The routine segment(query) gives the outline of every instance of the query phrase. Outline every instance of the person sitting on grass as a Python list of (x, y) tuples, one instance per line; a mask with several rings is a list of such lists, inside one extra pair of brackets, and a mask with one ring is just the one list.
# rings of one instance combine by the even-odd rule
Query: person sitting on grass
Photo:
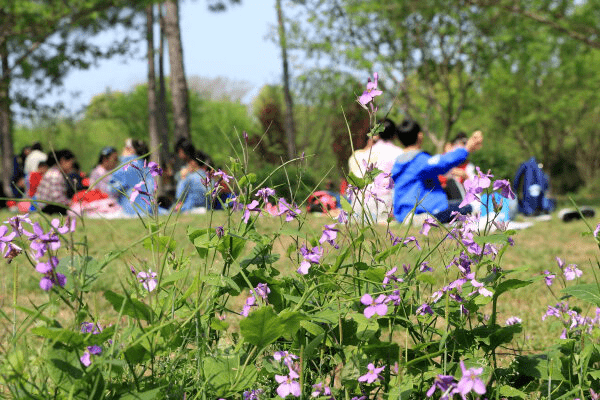
[(187, 165), (182, 169), (181, 178), (178, 183), (176, 191), (177, 202), (175, 206), (175, 211), (186, 212), (199, 208), (209, 208), (210, 203), (206, 201), (207, 187), (205, 186), (206, 176), (206, 170), (209, 159), (207, 155), (200, 151), (195, 151), (194, 155), (188, 159)]
[(120, 162), (124, 165), (112, 174), (110, 182), (111, 191), (110, 195), (115, 196), (123, 211), (129, 215), (144, 214), (151, 214), (154, 212), (153, 197), (156, 191), (156, 184), (150, 170), (146, 165), (148, 158), (149, 149), (145, 142), (140, 140), (128, 139), (122, 153)]
[[(68, 174), (72, 172), (75, 162), (75, 156), (70, 150), (64, 149), (49, 154), (47, 161), (49, 168), (41, 180), (37, 188), (35, 196), (42, 211), (47, 214), (61, 214), (66, 215), (71, 199), (68, 195), (68, 185), (67, 178)], [(57, 203), (55, 204), (46, 204), (48, 203)]]
[(422, 150), (424, 135), (420, 127), (416, 122), (407, 119), (403, 121), (399, 128), (399, 138), (405, 147), (404, 152), (396, 160), (391, 173), (394, 184), (394, 195), (393, 204), (394, 216), (398, 222), (403, 222), (413, 209), (415, 214), (429, 213), (443, 223), (451, 222), (452, 212), (457, 211), (464, 215), (472, 212), (471, 206), (459, 207), (460, 201), (449, 201), (439, 181), (438, 176), (445, 174), (453, 168), (463, 163), (471, 152), (478, 150), (482, 147), (483, 135), (480, 131), (475, 131), (464, 147), (461, 146), (450, 152), (443, 155), (432, 156)]

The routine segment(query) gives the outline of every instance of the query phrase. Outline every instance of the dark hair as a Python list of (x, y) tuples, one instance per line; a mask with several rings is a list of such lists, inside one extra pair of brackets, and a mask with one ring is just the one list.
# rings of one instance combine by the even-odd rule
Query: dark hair
[(43, 151), (43, 150), (42, 146), (40, 142), (35, 142), (35, 143), (31, 145), (31, 150), (36, 150)]
[(464, 143), (468, 140), (468, 138), (467, 134), (463, 131), (459, 131), (456, 135), (451, 141), (450, 143), (453, 145), (459, 143), (459, 142)]
[(75, 158), (75, 156), (70, 150), (66, 149), (62, 149), (54, 152), (50, 152), (48, 155), (47, 164), (50, 168), (51, 167), (55, 165), (61, 160), (67, 160), (67, 161)]
[(101, 151), (99, 157), (98, 164), (101, 164), (112, 155), (112, 154), (117, 152), (116, 148), (109, 146), (105, 146)]
[(397, 134), (397, 129), (395, 123), (391, 120), (387, 118), (380, 122), (380, 124), (384, 127), (383, 131), (379, 133), (379, 136), (382, 140), (387, 141), (392, 140)]
[(192, 159), (197, 162), (200, 167), (208, 167), (212, 166), (212, 159), (205, 153), (199, 150), (196, 150), (191, 158)]
[(195, 147), (191, 141), (185, 138), (181, 138), (177, 140), (175, 147), (175, 151), (176, 153), (181, 149), (184, 153), (184, 154), (190, 158), (191, 158), (195, 157), (196, 153)]
[(419, 132), (421, 132), (421, 128), (418, 123), (414, 121), (409, 119), (405, 119), (398, 128), (398, 135), (399, 139), (405, 147), (407, 147), (416, 144), (417, 142)]
[(147, 145), (144, 141), (136, 139), (132, 140), (132, 145), (134, 149), (137, 156), (140, 156), (147, 155), (143, 158), (147, 160), (149, 157), (149, 149)]

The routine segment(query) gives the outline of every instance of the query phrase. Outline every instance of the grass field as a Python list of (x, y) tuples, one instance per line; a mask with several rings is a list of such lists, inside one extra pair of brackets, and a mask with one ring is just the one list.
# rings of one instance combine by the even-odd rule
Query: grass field
[[(554, 285), (554, 295), (545, 285), (541, 275), (544, 270), (550, 270), (558, 276), (559, 272), (555, 258), (559, 257), (569, 264), (577, 264), (583, 272), (582, 282), (593, 282), (598, 274), (598, 247), (591, 236), (582, 236), (583, 232), (590, 231), (582, 220), (563, 224), (554, 214), (553, 220), (535, 222), (532, 227), (518, 232), (514, 237), (515, 245), (506, 251), (502, 264), (503, 268), (510, 269), (528, 267), (521, 278), (540, 277), (539, 281), (525, 288), (503, 295), (499, 304), (500, 323), (510, 316), (519, 316), (523, 321), (524, 335), (514, 344), (526, 350), (540, 350), (557, 338), (562, 328), (555, 322), (540, 320), (549, 305), (557, 304), (560, 293), (559, 285)], [(89, 256), (102, 260), (110, 252), (124, 252), (109, 264), (102, 277), (95, 284), (91, 293), (93, 312), (106, 322), (113, 316), (112, 311), (104, 302), (102, 294), (105, 290), (118, 290), (127, 279), (132, 279), (130, 265), (139, 270), (150, 267), (155, 271), (157, 260), (152, 260), (152, 253), (141, 244), (130, 246), (148, 233), (139, 219), (126, 220), (85, 220), (84, 225), (80, 223), (74, 236), (76, 242), (88, 241), (89, 247)], [(38, 288), (39, 275), (21, 256), (8, 265), (5, 262), (0, 279), (0, 308), (8, 315), (12, 315), (13, 291), (13, 277), (16, 269), (18, 277), (18, 303), (29, 308), (48, 299), (48, 295)], [(225, 212), (216, 212), (211, 215), (182, 215), (177, 218), (163, 219), (165, 234), (172, 234), (178, 245), (176, 256), (190, 257), (188, 267), (194, 271), (212, 267), (198, 256), (186, 233), (189, 228), (214, 227), (228, 223)], [(282, 273), (295, 273), (298, 264), (285, 254), (290, 241), (280, 240), (275, 243), (273, 252), (281, 255), (278, 265)], [(324, 224), (332, 223), (331, 219), (325, 215), (311, 214), (306, 220), (303, 232), (318, 237)], [(264, 216), (259, 223), (262, 232), (279, 230), (279, 220)], [(441, 232), (432, 232), (429, 237), (421, 236), (416, 228), (411, 232), (421, 241), (435, 241), (441, 237)], [(404, 235), (405, 227), (393, 224), (390, 229), (395, 235)], [(387, 227), (378, 225), (377, 234), (384, 238)], [(443, 269), (443, 255), (438, 260), (440, 265), (431, 265), (439, 271)], [(66, 310), (50, 309), (59, 319)], [(244, 299), (234, 299), (232, 308), (240, 307)], [(443, 284), (441, 272), (437, 272), (439, 287)], [(233, 222), (239, 223), (241, 214), (234, 214)], [(0, 217), (5, 220), (12, 215), (5, 212)], [(600, 218), (587, 221), (595, 226)], [(594, 310), (582, 310), (590, 314), (594, 315)], [(39, 219), (40, 215), (33, 215), (33, 219)], [(252, 246), (247, 246), (245, 251), (250, 251)]]

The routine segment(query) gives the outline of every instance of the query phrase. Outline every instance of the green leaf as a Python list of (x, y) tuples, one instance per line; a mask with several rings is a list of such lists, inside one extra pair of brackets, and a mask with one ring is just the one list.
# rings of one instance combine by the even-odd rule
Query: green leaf
[(63, 343), (70, 346), (79, 347), (83, 347), (84, 339), (85, 335), (78, 332), (74, 332), (63, 328), (51, 327), (34, 327), (31, 332), (36, 335), (52, 340), (56, 342)]
[(513, 397), (526, 398), (527, 394), (517, 389), (507, 385), (504, 385), (499, 388), (499, 393), (501, 396), (508, 397)]
[(109, 290), (104, 293), (105, 298), (113, 307), (118, 312), (123, 312), (123, 314), (137, 319), (142, 319), (149, 322), (152, 318), (153, 313), (150, 307), (138, 300), (131, 298), (126, 298)]
[(352, 214), (353, 212), (351, 204), (348, 201), (344, 196), (340, 196), (340, 200), (341, 206), (343, 210), (344, 211), (349, 214)]
[(280, 337), (286, 334), (285, 326), (274, 311), (272, 307), (268, 306), (263, 306), (253, 311), (244, 319), (240, 321), (240, 330), (245, 342), (255, 345), (260, 349), (275, 341)]
[(299, 312), (291, 311), (284, 310), (279, 313), (278, 318), (280, 322), (283, 326), (283, 328), (286, 332), (286, 336), (293, 335), (297, 332), (300, 327), (300, 323), (309, 318), (303, 314)]
[(168, 252), (170, 253), (176, 250), (177, 245), (175, 240), (169, 236), (158, 236), (154, 237), (149, 237), (144, 240), (142, 244), (145, 249), (161, 252)]
[(142, 345), (138, 343), (134, 345), (127, 348), (124, 352), (124, 356), (128, 363), (133, 364), (138, 364), (145, 360), (149, 359), (150, 355), (147, 349)]
[(315, 336), (322, 335), (325, 331), (322, 327), (312, 322), (304, 320), (303, 320), (301, 321), (300, 322), (300, 326), (306, 330), (306, 331)]
[(600, 290), (597, 284), (581, 284), (562, 289), (564, 290), (561, 291), (567, 295), (573, 296), (577, 298), (593, 304), (600, 307)]
[(230, 234), (226, 234), (226, 235), (222, 237), (217, 247), (217, 249), (222, 255), (224, 259), (229, 260), (234, 260), (238, 258), (245, 246), (247, 241), (246, 239), (238, 236), (234, 236)]
[(530, 280), (525, 281), (517, 279), (509, 279), (504, 281), (497, 286), (494, 293), (493, 297), (496, 298), (500, 296), (503, 293), (507, 291), (516, 289), (524, 287), (529, 285), (533, 282)]
[(57, 386), (67, 389), (78, 383), (76, 382), (83, 377), (83, 372), (79, 358), (75, 351), (59, 345), (55, 345), (47, 351), (47, 360), (46, 367), (51, 378)]
[(304, 353), (304, 357), (309, 360), (314, 358), (316, 355), (318, 348), (322, 345), (325, 338), (325, 333), (321, 333), (314, 338), (305, 346)]
[(241, 390), (246, 389), (252, 386), (256, 380), (258, 373), (258, 369), (253, 365), (249, 364), (242, 370), (242, 366), (238, 355), (232, 355), (234, 356), (204, 357), (203, 368), (206, 381), (216, 393), (217, 397), (227, 397)]
[(238, 184), (240, 188), (244, 188), (243, 187), (253, 183), (256, 182), (257, 178), (256, 174), (252, 173), (250, 173), (243, 176), (238, 180)]
[(211, 323), (210, 325), (212, 329), (219, 331), (226, 331), (229, 326), (230, 325), (226, 322), (217, 318), (213, 318), (215, 317), (211, 318)]
[(160, 395), (162, 391), (161, 387), (155, 388), (147, 391), (141, 392), (135, 392), (137, 391), (129, 392), (118, 399), (122, 400), (153, 400), (162, 397)]

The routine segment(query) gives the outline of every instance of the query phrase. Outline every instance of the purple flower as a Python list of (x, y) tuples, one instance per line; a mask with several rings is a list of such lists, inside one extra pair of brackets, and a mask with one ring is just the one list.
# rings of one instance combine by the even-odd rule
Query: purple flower
[(477, 175), (471, 179), (467, 179), (464, 183), (465, 193), (466, 191), (465, 197), (459, 206), (459, 207), (463, 207), (468, 204), (469, 204), (478, 199), (478, 195), (480, 195), (486, 188), (490, 187), (491, 183), (490, 177), (494, 177), (490, 174), (483, 174), (477, 166)]
[(244, 223), (248, 223), (251, 214), (250, 213), (252, 212), (260, 214), (261, 208), (259, 207), (259, 203), (257, 200), (253, 200), (250, 204), (247, 205), (244, 211), (243, 217), (243, 221)]
[(590, 387), (590, 394), (591, 400), (600, 400), (600, 393), (598, 393), (594, 392)]
[(410, 242), (414, 242), (416, 247), (420, 250), (421, 250), (421, 246), (420, 246), (418, 241), (417, 240), (414, 236), (405, 237), (402, 243), (407, 246)]
[(323, 230), (322, 235), (319, 241), (320, 245), (326, 242), (330, 243), (335, 249), (339, 248), (339, 247), (335, 242), (336, 237), (337, 239), (337, 233), (339, 230), (335, 228), (336, 224), (331, 224), (333, 225), (324, 225), (325, 229)]
[(502, 197), (511, 199), (515, 199), (515, 195), (513, 191), (512, 190), (510, 182), (507, 180), (495, 180), (493, 186), (493, 190), (497, 190), (500, 189), (502, 193), (500, 193)]
[(157, 273), (152, 271), (153, 270), (149, 269), (148, 272), (142, 271), (137, 274), (137, 278), (144, 288), (145, 289), (149, 291), (147, 292), (152, 292), (157, 286)]
[(308, 274), (310, 268), (312, 264), (319, 264), (321, 258), (323, 254), (323, 248), (320, 246), (316, 246), (312, 248), (312, 250), (307, 249), (305, 245), (303, 245), (300, 250), (301, 253), (304, 259), (301, 263), (297, 271), (300, 274), (304, 275)]
[(256, 197), (258, 197), (262, 198), (265, 203), (266, 203), (269, 196), (273, 196), (276, 194), (275, 190), (271, 189), (272, 188), (264, 187), (266, 188), (259, 189), (256, 194)]
[(300, 397), (301, 393), (300, 383), (294, 380), (299, 378), (298, 374), (292, 370), (290, 370), (289, 375), (283, 376), (279, 375), (275, 375), (276, 382), (280, 384), (276, 391), (278, 395), (282, 398), (286, 398), (290, 394), (296, 397)]
[(369, 363), (367, 367), (368, 371), (365, 375), (361, 376), (358, 378), (358, 382), (366, 382), (367, 384), (371, 384), (380, 378), (379, 373), (384, 370), (385, 366), (379, 367), (380, 368), (375, 368), (373, 363)]
[(225, 183), (229, 183), (232, 178), (233, 180), (233, 177), (227, 174), (223, 171), (220, 168), (218, 171), (214, 173), (214, 176), (217, 176), (221, 178)]
[(556, 276), (557, 275), (552, 274), (547, 270), (544, 271), (545, 277), (545, 282), (547, 286), (551, 286)]
[(439, 389), (442, 393), (440, 400), (447, 400), (453, 397), (454, 391), (456, 388), (455, 378), (450, 375), (437, 375), (431, 388), (426, 393), (427, 397), (432, 397), (436, 390)]
[(144, 195), (151, 197), (151, 194), (146, 191), (142, 189), (142, 186), (145, 186), (146, 182), (142, 181), (138, 183), (132, 188), (132, 191), (129, 199), (131, 203), (135, 202), (135, 201), (139, 194)]
[(299, 359), (298, 358), (298, 356), (288, 352), (289, 351), (278, 351), (273, 354), (273, 356), (274, 360), (279, 361), (283, 361), (284, 365), (289, 366), (287, 367), (291, 369), (293, 364), (293, 360)]
[(149, 162), (147, 166), (149, 169), (150, 174), (154, 177), (158, 176), (162, 176), (163, 172), (162, 168), (155, 162)]
[(432, 227), (439, 227), (438, 222), (435, 218), (429, 217), (428, 216), (423, 223), (420, 233), (426, 236), (427, 236), (429, 232)]
[(330, 396), (331, 396), (331, 390), (328, 386), (324, 386), (322, 382), (312, 385), (313, 391), (311, 394), (311, 397)]
[(248, 391), (244, 391), (243, 394), (243, 400), (260, 400), (259, 396), (263, 394), (264, 391), (261, 389), (254, 389), (256, 390)]
[(253, 307), (257, 306), (255, 297), (253, 296), (248, 296), (246, 300), (243, 308), (239, 315), (241, 315), (245, 317), (247, 317), (252, 307)]
[(6, 221), (4, 221), (4, 223), (8, 223), (19, 236), (23, 234), (23, 230), (22, 223), (24, 222), (30, 224), (28, 225), (32, 225), (32, 222), (28, 216), (28, 214), (23, 214), (25, 215), (17, 215), (10, 218)]
[(598, 224), (593, 232), (594, 237), (598, 238), (598, 236), (600, 232), (600, 223), (598, 223)]
[(517, 324), (521, 324), (522, 322), (522, 320), (518, 317), (513, 316), (513, 317), (508, 318), (505, 323), (505, 325), (509, 326)]
[(389, 307), (385, 304), (388, 300), (386, 296), (382, 294), (377, 297), (374, 301), (370, 294), (364, 294), (361, 298), (361, 303), (367, 306), (364, 311), (365, 318), (371, 318), (375, 314), (382, 316), (386, 315), (388, 308)]
[(465, 366), (463, 361), (461, 359), (460, 364), (463, 376), (457, 384), (456, 392), (461, 394), (464, 399), (469, 392), (473, 391), (480, 395), (485, 394), (486, 392), (485, 384), (483, 382), (479, 377), (483, 372), (483, 368), (473, 368), (467, 369)]
[[(349, 219), (348, 218), (348, 212), (347, 214), (344, 210), (340, 210), (340, 212), (337, 218), (338, 223), (344, 224), (348, 223)], [(600, 223), (599, 226), (600, 228)]]
[(97, 334), (101, 332), (101, 331), (100, 327), (92, 322), (82, 322), (81, 327), (81, 332), (84, 333), (88, 333)]
[(53, 271), (57, 265), (58, 265), (59, 261), (57, 257), (52, 256), (51, 258), (50, 256), (47, 262), (41, 262), (36, 265), (36, 271), (43, 274), (47, 274)]
[(10, 264), (15, 257), (22, 253), (22, 249), (18, 246), (14, 244), (9, 242), (9, 243), (4, 244), (4, 248), (0, 247), (0, 249), (3, 253), (3, 258), (7, 259), (7, 263)]
[(259, 283), (255, 289), (254, 290), (250, 290), (250, 293), (253, 294), (255, 293), (264, 300), (266, 301), (269, 293), (271, 292), (266, 283)]
[(426, 261), (422, 262), (419, 268), (419, 271), (422, 272), (429, 272), (433, 271), (433, 268), (429, 266), (429, 261)]
[(80, 358), (81, 363), (86, 367), (89, 367), (91, 364), (91, 355), (97, 355), (101, 354), (102, 350), (100, 346), (95, 345), (93, 346), (88, 346), (86, 350)]
[(576, 265), (572, 264), (569, 265), (569, 266), (564, 269), (564, 274), (565, 278), (567, 281), (572, 280), (574, 280), (582, 276), (582, 271), (578, 269)]
[(372, 101), (375, 97), (381, 95), (383, 92), (377, 89), (378, 81), (378, 73), (374, 73), (374, 81), (371, 81), (371, 78), (368, 78), (368, 81), (366, 89), (363, 93), (359, 98), (359, 103), (365, 105)]
[(51, 226), (59, 233), (63, 235), (68, 234), (66, 233), (74, 232), (76, 228), (76, 218), (72, 217), (67, 217), (63, 226), (60, 225), (60, 220), (56, 218), (51, 221)]
[(218, 238), (222, 238), (224, 235), (224, 227), (222, 226), (217, 226), (215, 229), (216, 234)]
[(37, 259), (41, 258), (48, 250), (58, 250), (61, 245), (60, 240), (58, 236), (55, 232), (51, 231), (47, 233), (44, 232), (40, 225), (37, 222), (32, 225), (33, 232), (23, 231), (23, 233), (30, 241), (30, 247), (34, 252), (33, 257)]
[(433, 315), (434, 312), (433, 311), (430, 306), (426, 303), (423, 303), (422, 305), (418, 307), (415, 313), (417, 314), (415, 315), (423, 315), (428, 314)]

